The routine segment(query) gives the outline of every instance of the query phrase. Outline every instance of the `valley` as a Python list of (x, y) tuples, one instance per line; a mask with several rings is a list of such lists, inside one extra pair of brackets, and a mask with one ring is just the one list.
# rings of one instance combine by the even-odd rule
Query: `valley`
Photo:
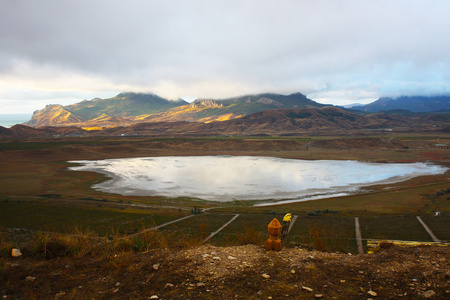
[[(426, 162), (450, 168), (449, 112), (411, 113), (402, 111), (364, 114), (327, 106), (260, 110), (241, 114), (229, 112), (219, 121), (212, 115), (198, 114), (199, 110), (224, 109), (212, 101), (199, 101), (191, 105), (198, 121), (177, 119), (177, 107), (171, 109), (170, 117), (166, 110), (146, 116), (136, 123), (110, 126), (111, 116), (97, 117), (95, 122), (77, 121), (69, 125), (31, 127), (23, 125), (0, 129), (0, 276), (0, 291), (5, 295), (29, 298), (93, 298), (101, 295), (107, 298), (142, 298), (151, 293), (163, 298), (233, 298), (235, 294), (284, 297), (288, 294), (311, 299), (310, 289), (328, 297), (356, 295), (361, 298), (374, 290), (382, 297), (388, 298), (397, 295), (422, 295), (430, 290), (444, 299), (448, 291), (448, 265), (444, 247), (437, 245), (418, 220), (418, 216), (443, 243), (450, 241), (449, 220), (450, 170), (443, 174), (420, 176), (393, 183), (385, 182), (363, 187), (358, 193), (308, 201), (255, 207), (255, 200), (221, 202), (187, 197), (134, 196), (94, 190), (91, 185), (107, 181), (109, 176), (93, 172), (71, 171), (69, 161), (176, 156), (206, 156), (229, 155), (311, 160), (352, 160), (377, 163), (403, 163)], [(296, 217), (289, 240), (276, 255), (261, 248), (267, 238), (267, 225), (274, 217), (280, 220), (287, 211)], [(410, 262), (406, 268), (396, 262), (396, 256), (414, 258), (418, 251), (425, 257), (435, 258)], [(415, 248), (404, 248), (393, 244), (391, 240), (411, 241)], [(22, 248), (23, 257), (10, 258), (11, 249)], [(279, 105), (272, 100), (257, 98), (257, 105)], [(380, 253), (368, 254), (374, 242), (382, 245)], [(355, 220), (359, 220), (362, 239), (357, 241)], [(147, 284), (130, 280), (140, 275)], [(418, 277), (422, 281), (411, 286), (411, 279)], [(73, 120), (70, 114), (58, 114), (68, 120)], [(442, 267), (436, 274), (436, 259)], [(246, 286), (235, 285), (244, 280)], [(274, 288), (265, 286), (270, 280)], [(178, 116), (186, 115), (183, 108)]]
[[(109, 178), (98, 173), (68, 171), (69, 161), (132, 157), (219, 155), (267, 156), (313, 160), (321, 159), (352, 160), (379, 162), (406, 162), (427, 161), (450, 167), (450, 150), (435, 146), (450, 143), (449, 135), (441, 134), (410, 134), (355, 137), (350, 136), (254, 137), (129, 137), (123, 136), (3, 139), (0, 143), (0, 240), (2, 244), (0, 251), (0, 292), (17, 297), (95, 297), (100, 294), (108, 298), (141, 297), (150, 293), (163, 298), (193, 297), (200, 298), (261, 294), (267, 297), (294, 295), (308, 298), (312, 296), (302, 285), (324, 295), (364, 295), (373, 290), (384, 298), (402, 294), (421, 295), (431, 289), (444, 298), (449, 285), (444, 273), (435, 273), (435, 259), (445, 269), (448, 264), (444, 255), (446, 247), (417, 246), (413, 248), (389, 247), (377, 253), (350, 256), (344, 253), (358, 254), (353, 220), (358, 216), (362, 226), (363, 251), (368, 252), (370, 239), (401, 239), (431, 243), (432, 241), (414, 216), (420, 215), (441, 240), (448, 241), (449, 193), (449, 171), (441, 175), (415, 177), (407, 181), (366, 187), (364, 192), (348, 196), (271, 206), (253, 206), (251, 202), (235, 201), (223, 203), (187, 198), (125, 196), (95, 191), (90, 187)], [(293, 213), (298, 219), (290, 235), (290, 240), (279, 253), (273, 254), (260, 248), (267, 238), (267, 224), (275, 217), (281, 220), (286, 211)], [(407, 268), (399, 267), (394, 257), (413, 257), (417, 251), (432, 259), (409, 263)], [(426, 274), (426, 284), (409, 285), (416, 274), (415, 269)], [(235, 216), (236, 220), (202, 245), (207, 237)], [(9, 258), (13, 247), (22, 248), (23, 258)], [(129, 278), (136, 276), (150, 280), (144, 285)], [(270, 274), (271, 288), (260, 274)], [(150, 228), (176, 222), (155, 231)], [(248, 286), (235, 285), (243, 280), (250, 282)], [(432, 217), (436, 211), (441, 211), (441, 218)], [(205, 213), (192, 216), (194, 209)]]

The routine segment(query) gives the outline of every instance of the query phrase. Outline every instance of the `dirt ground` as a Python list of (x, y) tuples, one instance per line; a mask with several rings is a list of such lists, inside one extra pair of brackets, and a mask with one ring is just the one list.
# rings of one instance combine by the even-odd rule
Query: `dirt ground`
[(402, 248), (395, 246), (387, 246), (375, 254), (354, 255), (311, 251), (297, 247), (285, 247), (279, 252), (265, 250), (263, 246), (251, 245), (231, 247), (218, 247), (205, 245), (186, 249), (160, 249), (142, 253), (119, 253), (101, 256), (97, 255), (79, 258), (63, 257), (48, 259), (23, 256), (16, 258), (0, 258), (0, 295), (5, 299), (274, 299), (425, 299), (450, 299), (450, 276), (448, 247), (428, 247)]

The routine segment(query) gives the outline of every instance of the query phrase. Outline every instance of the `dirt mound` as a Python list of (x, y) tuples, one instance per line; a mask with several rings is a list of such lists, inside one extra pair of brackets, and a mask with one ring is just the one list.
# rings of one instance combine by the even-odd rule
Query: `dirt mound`
[(394, 246), (388, 247), (375, 254), (352, 255), (311, 251), (297, 247), (285, 247), (279, 252), (265, 251), (263, 247), (254, 245), (231, 247), (215, 247), (207, 245), (178, 251), (173, 249), (160, 249), (142, 253), (112, 253), (108, 255), (78, 258), (70, 257), (48, 260), (28, 257), (1, 259), (3, 270), (1, 274), (0, 292), (4, 297), (41, 298), (65, 297), (69, 298), (142, 299), (274, 299), (286, 298), (363, 299), (376, 297), (380, 299), (419, 298), (431, 295), (435, 299), (447, 299), (450, 295), (450, 272), (447, 247), (429, 247), (401, 248)]

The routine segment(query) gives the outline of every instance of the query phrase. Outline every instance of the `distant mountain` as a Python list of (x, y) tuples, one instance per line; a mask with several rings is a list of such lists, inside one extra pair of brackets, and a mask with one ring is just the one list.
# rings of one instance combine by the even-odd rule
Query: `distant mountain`
[(325, 106), (309, 99), (301, 93), (296, 93), (288, 95), (266, 93), (264, 94), (249, 95), (223, 99), (198, 99), (188, 105), (177, 107), (158, 114), (154, 114), (140, 120), (146, 122), (176, 121), (194, 121), (207, 123), (214, 121), (224, 121), (239, 118), (257, 112), (276, 109), (319, 107)]
[(167, 100), (154, 94), (136, 93), (121, 93), (112, 98), (104, 99), (96, 98), (90, 101), (86, 100), (76, 104), (66, 106), (66, 109), (80, 116), (86, 120), (94, 119), (102, 116), (119, 117), (134, 117), (146, 114), (151, 114), (161, 112), (171, 108), (188, 104), (189, 103), (181, 99), (174, 101)]
[(94, 127), (99, 126), (123, 126), (141, 122), (184, 121), (193, 121), (202, 122), (221, 121), (238, 118), (255, 112), (283, 108), (295, 108), (322, 107), (325, 106), (309, 99), (300, 93), (295, 93), (290, 95), (270, 94), (249, 95), (238, 97), (217, 100), (213, 99), (198, 99), (191, 103), (182, 100), (170, 101), (153, 94), (121, 93), (115, 97), (107, 99), (96, 98), (90, 101), (86, 100), (76, 104), (66, 106), (56, 105), (50, 105), (33, 113), (32, 120), (23, 124), (35, 127), (48, 126), (57, 126), (61, 125), (68, 126)]
[(85, 119), (78, 115), (74, 114), (61, 105), (47, 105), (45, 108), (34, 112), (31, 120), (23, 124), (34, 127), (46, 126), (52, 124), (58, 125), (59, 124), (64, 124), (79, 123), (85, 121)]
[(104, 99), (96, 98), (91, 100), (87, 100), (74, 104), (65, 106), (57, 105), (47, 105), (44, 109), (38, 110), (33, 113), (32, 119), (24, 124), (30, 126), (36, 127), (47, 126), (69, 125), (86, 126), (104, 126), (110, 124), (126, 124), (133, 123), (134, 118), (143, 115), (148, 115), (160, 112), (175, 107), (188, 104), (188, 102), (180, 99), (176, 101), (171, 101), (160, 97), (154, 94), (130, 93), (122, 93), (112, 98)]
[(254, 113), (238, 118), (217, 122), (211, 122), (207, 123), (182, 121), (137, 123), (126, 126), (107, 127), (96, 130), (86, 130), (81, 128), (64, 126), (58, 127), (41, 127), (37, 129), (21, 125), (17, 125), (10, 128), (4, 128), (0, 126), (0, 138), (18, 138), (68, 136), (187, 136), (222, 136), (226, 135), (234, 136), (269, 135), (277, 136), (314, 135), (371, 135), (375, 132), (382, 133), (387, 131), (404, 132), (449, 132), (448, 121), (450, 117), (450, 112), (442, 113), (425, 113), (415, 114), (410, 112), (407, 114), (381, 113), (363, 114), (347, 111), (336, 107), (326, 106), (322, 107), (280, 109), (267, 110)]
[(437, 96), (433, 97), (417, 96), (403, 96), (398, 98), (391, 98), (387, 97), (381, 98), (376, 101), (369, 104), (351, 107), (351, 109), (356, 110), (367, 112), (376, 112), (394, 110), (408, 110), (412, 112), (427, 112), (450, 111), (450, 96)]

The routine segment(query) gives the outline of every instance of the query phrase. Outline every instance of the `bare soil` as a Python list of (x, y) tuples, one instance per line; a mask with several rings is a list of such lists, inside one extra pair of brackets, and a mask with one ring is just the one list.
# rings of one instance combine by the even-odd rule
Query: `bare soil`
[(231, 247), (217, 247), (205, 245), (186, 249), (161, 249), (143, 253), (119, 253), (102, 256), (92, 256), (80, 258), (60, 257), (49, 259), (23, 256), (18, 258), (0, 259), (4, 271), (0, 275), (0, 294), (5, 299), (209, 299), (379, 299), (421, 299), (429, 296), (433, 299), (448, 299), (450, 295), (450, 273), (448, 247), (426, 247), (402, 248), (395, 246), (387, 246), (375, 254), (353, 255), (311, 251), (297, 247), (286, 247), (278, 252), (265, 250), (262, 246), (250, 245)]

